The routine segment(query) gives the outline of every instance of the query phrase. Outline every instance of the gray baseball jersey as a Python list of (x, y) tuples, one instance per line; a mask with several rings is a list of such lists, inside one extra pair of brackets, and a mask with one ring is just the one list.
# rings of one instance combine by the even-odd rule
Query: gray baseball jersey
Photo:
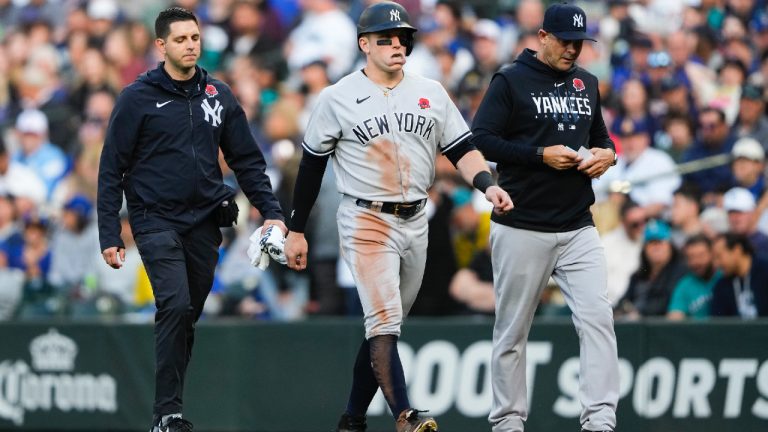
[(355, 199), (388, 202), (411, 202), (424, 199), (433, 181), (437, 151), (446, 152), (470, 136), (469, 128), (445, 90), (438, 82), (405, 72), (402, 81), (393, 89), (381, 88), (360, 71), (347, 76), (321, 93), (308, 125), (303, 144), (304, 150), (319, 156), (332, 155), (338, 190), (345, 195), (337, 215), (342, 256), (347, 263), (355, 280), (363, 308), (367, 338), (385, 334), (400, 335), (400, 324), (415, 300), (423, 276), (427, 246), (427, 217), (424, 211), (408, 219), (356, 206)]
[(428, 189), (434, 178), (434, 162), (437, 150), (444, 152), (471, 135), (468, 126), (440, 83), (406, 72), (402, 81), (393, 89), (389, 90), (374, 83), (360, 70), (345, 77), (334, 85), (324, 89), (310, 118), (303, 144), (305, 150), (319, 156), (333, 154), (338, 190), (343, 194), (372, 201), (409, 202), (426, 198)]

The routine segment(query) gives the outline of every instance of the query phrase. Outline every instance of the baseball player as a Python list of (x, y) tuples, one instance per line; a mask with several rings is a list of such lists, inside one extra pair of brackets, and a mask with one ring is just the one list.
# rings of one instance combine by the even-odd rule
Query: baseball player
[(594, 197), (591, 181), (606, 172), (616, 161), (616, 155), (602, 118), (597, 78), (575, 64), (587, 35), (585, 11), (573, 5), (555, 4), (547, 8), (539, 34), (540, 51), (524, 50), (511, 66), (496, 73), (474, 119), (472, 139), (487, 158), (498, 163), (499, 183), (516, 201), (516, 209), (508, 215), (492, 215), (491, 243), (496, 302), (496, 313), (491, 364), (493, 401), (489, 419), (494, 432), (522, 432), (527, 415), (526, 364), (527, 337), (540, 295), (551, 275), (557, 281), (572, 312), (580, 343), (580, 400), (582, 404), (581, 425), (583, 431), (614, 431), (619, 389), (618, 361), (611, 306), (607, 296), (605, 255), (590, 212)]
[(321, 93), (309, 122), (303, 144), (304, 151), (294, 192), (293, 209), (284, 250), (289, 268), (300, 270), (306, 267), (308, 246), (304, 234), (307, 217), (317, 197), (327, 161), (332, 155), (338, 190), (343, 194), (337, 217), (342, 254), (354, 277), (364, 311), (365, 338), (359, 350), (353, 372), (353, 384), (347, 407), (339, 422), (337, 432), (358, 432), (366, 430), (366, 411), (379, 386), (395, 418), (397, 432), (437, 431), (435, 419), (422, 417), (410, 406), (397, 346), (401, 323), (415, 300), (422, 278), (426, 259), (428, 220), (424, 208), (428, 189), (433, 181), (435, 160), (438, 151), (450, 159), (467, 181), (483, 192), (499, 213), (512, 210), (512, 203), (507, 193), (494, 184), (485, 160), (469, 141), (470, 131), (446, 92), (439, 83), (404, 71), (403, 66), (413, 47), (414, 28), (405, 9), (397, 3), (383, 2), (367, 7), (358, 21), (358, 46), (368, 59), (365, 67), (348, 75)]

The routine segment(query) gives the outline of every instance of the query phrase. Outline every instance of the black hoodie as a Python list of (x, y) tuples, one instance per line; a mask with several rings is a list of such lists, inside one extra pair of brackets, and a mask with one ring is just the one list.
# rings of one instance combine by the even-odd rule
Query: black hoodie
[(159, 63), (159, 67), (142, 75), (122, 91), (112, 112), (100, 163), (97, 207), (101, 249), (121, 246), (119, 212), (124, 191), (126, 197), (131, 226), (135, 233), (173, 229), (184, 233), (208, 217), (223, 201), (232, 199), (234, 191), (223, 183), (218, 157), (220, 147), (227, 163), (235, 173), (239, 184), (251, 203), (268, 219), (283, 219), (280, 207), (272, 192), (264, 158), (252, 135), (243, 110), (227, 85), (209, 76), (204, 69), (196, 67), (197, 83), (192, 85), (189, 94), (175, 84)]
[(536, 153), (536, 148), (562, 144), (577, 151), (580, 146), (589, 147), (614, 148), (602, 118), (597, 78), (582, 68), (575, 66), (564, 72), (557, 71), (537, 59), (534, 51), (525, 49), (512, 64), (496, 73), (475, 116), (473, 126), (473, 142), (488, 160), (496, 162), (499, 175), (499, 185), (509, 193), (515, 205), (514, 210), (502, 216), (493, 214), (492, 221), (517, 228), (547, 232), (566, 232), (594, 224), (589, 208), (594, 201), (591, 179), (574, 168), (559, 171), (546, 165)]

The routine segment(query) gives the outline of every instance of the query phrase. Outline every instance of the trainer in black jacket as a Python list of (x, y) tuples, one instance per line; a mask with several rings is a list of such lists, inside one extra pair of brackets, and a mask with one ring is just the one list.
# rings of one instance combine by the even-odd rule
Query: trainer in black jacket
[(181, 8), (171, 8), (160, 12), (155, 24), (156, 46), (164, 56), (164, 61), (123, 90), (112, 113), (101, 158), (98, 197), (99, 234), (103, 257), (108, 265), (119, 269), (125, 256), (118, 213), (125, 193), (132, 232), (152, 285), (157, 310), (155, 321), (156, 383), (151, 432), (181, 432), (193, 430), (191, 423), (182, 417), (182, 397), (186, 369), (192, 353), (195, 326), (211, 288), (222, 236), (219, 226), (231, 226), (238, 214), (233, 198), (236, 192), (223, 183), (218, 157), (220, 148), (228, 164), (235, 172), (240, 187), (265, 219), (264, 226), (276, 225), (286, 233), (281, 210), (265, 171), (265, 161), (251, 133), (244, 113), (228, 86), (210, 76), (196, 64), (201, 52), (200, 31), (195, 15)]
[(125, 88), (118, 98), (112, 113), (100, 164), (98, 209), (101, 250), (111, 246), (122, 246), (118, 213), (122, 204), (122, 193), (125, 192), (133, 233), (139, 233), (171, 229), (185, 233), (206, 219), (223, 201), (232, 199), (235, 192), (223, 182), (218, 158), (221, 147), (227, 163), (236, 173), (238, 183), (253, 205), (258, 208), (266, 219), (283, 219), (280, 206), (274, 196), (269, 179), (265, 172), (265, 160), (252, 135), (243, 110), (227, 85), (211, 76), (202, 68), (196, 67), (189, 94), (175, 84), (164, 69), (162, 61), (157, 68), (141, 75), (136, 81)]

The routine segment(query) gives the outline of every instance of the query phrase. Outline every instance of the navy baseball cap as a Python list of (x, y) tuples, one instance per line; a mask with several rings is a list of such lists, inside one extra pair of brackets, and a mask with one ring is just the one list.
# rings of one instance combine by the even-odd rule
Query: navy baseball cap
[(625, 118), (614, 125), (614, 133), (619, 136), (623, 137), (650, 133), (650, 126), (647, 120), (634, 120), (629, 118)]
[(586, 31), (587, 27), (585, 12), (580, 8), (574, 5), (563, 3), (551, 5), (545, 12), (543, 24), (543, 30), (554, 35), (560, 39), (565, 40), (588, 40), (597, 41), (589, 36)]

